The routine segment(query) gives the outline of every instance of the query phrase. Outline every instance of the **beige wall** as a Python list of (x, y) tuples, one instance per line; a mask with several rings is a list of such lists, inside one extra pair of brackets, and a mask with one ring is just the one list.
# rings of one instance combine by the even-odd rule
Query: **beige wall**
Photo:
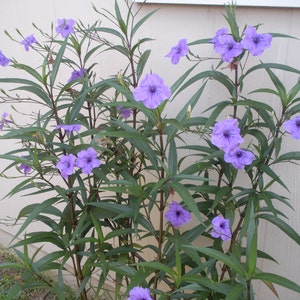
[[(159, 73), (165, 80), (167, 84), (172, 84), (178, 75), (182, 73), (189, 63), (185, 61), (176, 66), (171, 65), (169, 60), (164, 57), (172, 46), (181, 38), (187, 38), (189, 42), (201, 38), (212, 37), (217, 29), (226, 25), (222, 15), (223, 7), (219, 6), (181, 5), (149, 5), (143, 9), (143, 13), (158, 8), (160, 9), (141, 31), (143, 35), (156, 38), (151, 44), (153, 54), (147, 70)], [(19, 28), (25, 36), (33, 33), (32, 21), (45, 30), (49, 30), (51, 21), (56, 25), (56, 18), (72, 18), (92, 24), (98, 16), (92, 10), (90, 1), (82, 0), (25, 0), (11, 0), (2, 5), (0, 41), (0, 49), (6, 56), (11, 57), (21, 58), (28, 62), (35, 60), (31, 52), (25, 53), (22, 47), (14, 44), (8, 40), (3, 31), (5, 29), (14, 34), (15, 28)], [(262, 249), (270, 253), (278, 261), (280, 265), (262, 263), (263, 270), (281, 274), (300, 284), (300, 277), (298, 273), (300, 266), (300, 256), (299, 247), (285, 236), (280, 234), (270, 225), (265, 225), (260, 232), (260, 242)], [(262, 28), (263, 32), (279, 32), (293, 35), (299, 38), (300, 18), (300, 9), (240, 7), (238, 11), (238, 18), (242, 27), (245, 23), (253, 25), (260, 23), (264, 24)], [(299, 56), (300, 42), (284, 39), (275, 39), (272, 47), (261, 58), (264, 62), (268, 61), (286, 63), (300, 70), (300, 61)], [(280, 172), (286, 181), (291, 192), (288, 196), (295, 211), (286, 211), (290, 224), (300, 233), (300, 193), (299, 184), (300, 166), (281, 166)], [(17, 229), (3, 225), (3, 220), (9, 217), (15, 217), (22, 206), (28, 203), (34, 199), (12, 197), (14, 198), (2, 200), (0, 212), (0, 242), (7, 244), (8, 238), (6, 234), (1, 234), (1, 230), (13, 234)], [(199, 114), (213, 102), (222, 100), (222, 92), (212, 87), (206, 90), (201, 104), (195, 109), (194, 114)], [(118, 72), (122, 67), (119, 61), (101, 60), (101, 72), (109, 74)], [(0, 197), (4, 196), (15, 183), (4, 179), (0, 177)], [(300, 296), (279, 287), (280, 299), (289, 300), (297, 300)], [(264, 287), (259, 287), (257, 300), (268, 300), (275, 299), (274, 295), (269, 294)], [(300, 150), (300, 143), (287, 139), (283, 146), (285, 151)], [(201, 56), (213, 56), (212, 47), (204, 46), (192, 49)], [(104, 7), (110, 10), (113, 8), (113, 0), (96, 0), (92, 2), (99, 8)], [(248, 83), (251, 89), (257, 82), (268, 84), (267, 79), (263, 76)], [(287, 86), (291, 86), (296, 79), (292, 77), (278, 73), (286, 82)], [(1, 153), (13, 148), (13, 144), (1, 143), (0, 149)], [(9, 105), (1, 104), (0, 113), (9, 110)], [(13, 71), (1, 67), (1, 76)], [(185, 101), (184, 96), (173, 105), (175, 111), (181, 101)], [(270, 98), (265, 100), (276, 107), (275, 99)], [(1, 170), (6, 162), (0, 161)], [(210, 64), (204, 64), (204, 68)], [(32, 108), (27, 107), (28, 111)]]

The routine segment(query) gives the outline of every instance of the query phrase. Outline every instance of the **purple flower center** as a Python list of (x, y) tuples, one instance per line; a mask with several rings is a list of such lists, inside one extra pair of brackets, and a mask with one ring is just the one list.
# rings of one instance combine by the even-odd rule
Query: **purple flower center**
[(176, 211), (176, 215), (178, 218), (181, 214), (181, 211), (176, 210), (178, 211)]
[(150, 93), (155, 93), (156, 91), (156, 86), (153, 85), (152, 87), (151, 85), (149, 89)]
[(234, 44), (233, 43), (229, 43), (231, 44), (228, 44), (228, 50), (232, 50), (234, 48)]
[(238, 157), (238, 158), (242, 156), (242, 151), (237, 151), (236, 153), (236, 157)]
[(223, 134), (225, 138), (229, 138), (230, 136), (230, 131), (228, 130), (224, 130)]
[(221, 229), (224, 229), (225, 227), (225, 223), (223, 222), (221, 222), (219, 226), (220, 226)]
[(260, 40), (260, 37), (258, 35), (253, 38), (253, 42), (256, 44), (258, 44)]
[(295, 125), (298, 127), (300, 127), (300, 120), (296, 120)]

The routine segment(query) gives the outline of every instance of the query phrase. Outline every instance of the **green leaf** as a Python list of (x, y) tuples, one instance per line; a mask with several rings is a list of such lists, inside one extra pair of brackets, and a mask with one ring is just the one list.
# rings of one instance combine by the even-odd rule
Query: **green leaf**
[(258, 218), (264, 219), (270, 222), (276, 226), (280, 229), (286, 234), (299, 245), (300, 245), (300, 237), (298, 233), (289, 225), (285, 222), (277, 217), (267, 214), (260, 214), (259, 213)]
[(300, 286), (296, 283), (286, 278), (279, 275), (274, 274), (270, 273), (257, 273), (251, 278), (254, 280), (261, 280), (267, 282), (271, 282), (281, 286), (289, 289), (298, 293), (300, 293)]
[(186, 187), (180, 183), (170, 182), (170, 184), (173, 188), (178, 194), (181, 198), (182, 200), (187, 206), (192, 213), (196, 216), (200, 223), (202, 223), (202, 218), (194, 199), (191, 195)]
[(66, 38), (63, 42), (55, 58), (54, 62), (53, 67), (50, 78), (50, 86), (52, 89), (55, 83), (56, 77), (58, 73), (59, 68), (62, 61), (63, 55), (65, 51), (66, 45), (67, 47), (68, 38)]
[(289, 161), (300, 160), (300, 151), (294, 151), (292, 152), (288, 152), (283, 154), (276, 158), (276, 161), (275, 159), (274, 163), (283, 162)]
[(240, 297), (246, 289), (247, 288), (243, 285), (238, 283), (236, 283), (227, 295), (225, 299), (226, 300), (234, 300), (241, 299)]
[(227, 265), (231, 268), (241, 276), (243, 277), (245, 276), (245, 272), (242, 266), (235, 258), (225, 254), (224, 253), (212, 248), (199, 247), (195, 246), (191, 246), (187, 245), (189, 246), (182, 246), (182, 248), (189, 247), (187, 248), (191, 248), (208, 256), (216, 259), (222, 262)]
[(130, 38), (132, 39), (137, 31), (142, 25), (144, 23), (159, 9), (155, 9), (157, 10), (154, 10), (147, 14), (134, 25), (131, 31), (131, 33)]
[[(58, 201), (57, 198), (52, 198), (47, 200), (46, 200), (35, 207), (26, 218), (24, 222), (20, 228), (15, 235), (14, 238), (15, 239), (34, 221), (39, 214), (43, 212), (51, 206)], [(17, 220), (23, 217), (23, 211), (22, 209), (18, 216)]]

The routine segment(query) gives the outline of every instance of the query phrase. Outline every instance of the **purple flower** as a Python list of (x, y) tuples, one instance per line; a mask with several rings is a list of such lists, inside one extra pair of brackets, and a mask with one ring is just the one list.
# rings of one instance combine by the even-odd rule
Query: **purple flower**
[(58, 19), (57, 22), (58, 26), (56, 27), (56, 31), (59, 35), (60, 33), (62, 37), (65, 38), (71, 33), (74, 33), (74, 29), (73, 28), (75, 24), (75, 21), (72, 19)]
[(75, 131), (79, 131), (81, 127), (81, 125), (79, 124), (72, 124), (68, 125), (58, 125), (57, 124), (56, 129), (64, 129), (67, 136), (68, 136), (72, 133), (71, 132)]
[(0, 123), (0, 130), (1, 130), (3, 129), (5, 124), (10, 123), (12, 123), (12, 121), (8, 119), (7, 120), (8, 114), (9, 113), (5, 112), (3, 114), (2, 112)]
[(228, 29), (226, 28), (222, 28), (220, 29), (216, 32), (215, 37), (210, 40), (210, 42), (215, 44), (216, 43), (218, 42), (219, 37), (223, 35), (227, 35), (228, 33)]
[(250, 151), (243, 150), (237, 147), (234, 151), (227, 153), (225, 153), (224, 158), (225, 162), (230, 163), (232, 164), (234, 168), (239, 169), (245, 169), (243, 168), (247, 165), (250, 165), (253, 161), (255, 157), (253, 153)]
[(63, 178), (67, 179), (69, 175), (70, 175), (74, 174), (74, 170), (75, 166), (76, 156), (72, 154), (68, 154), (70, 155), (65, 155), (61, 156), (59, 161), (56, 166), (56, 167), (60, 172), (63, 177)]
[(19, 166), (20, 171), (23, 171), (25, 176), (31, 171), (31, 167), (30, 166), (23, 163), (22, 162)]
[(86, 69), (82, 68), (78, 70), (74, 70), (71, 74), (71, 76), (68, 81), (69, 82), (71, 82), (72, 81), (83, 77), (86, 71)]
[(33, 34), (29, 36), (22, 41), (21, 44), (24, 45), (25, 49), (28, 53), (29, 50), (29, 48), (33, 43), (37, 43), (37, 41), (34, 36)]
[(267, 33), (263, 34), (259, 34), (253, 26), (247, 26), (246, 30), (245, 31), (245, 35), (242, 41), (241, 42), (242, 47), (245, 49), (249, 50), (249, 51), (253, 56), (257, 56), (262, 54), (265, 49), (271, 47), (272, 35)]
[(283, 123), (284, 129), (295, 139), (300, 139), (300, 116), (296, 116), (295, 118), (288, 120)]
[(169, 205), (169, 209), (165, 214), (165, 216), (168, 222), (172, 224), (171, 225), (175, 227), (179, 227), (183, 225), (184, 223), (188, 223), (190, 221), (191, 217), (191, 213), (183, 208), (182, 206), (175, 201), (174, 201)]
[(226, 62), (232, 62), (233, 58), (237, 57), (238, 56), (242, 53), (243, 49), (242, 45), (238, 42), (235, 41), (232, 35), (226, 34), (218, 34), (220, 35), (212, 40), (216, 39), (215, 43), (214, 44), (214, 48), (215, 52), (221, 55), (223, 61)]
[(124, 119), (128, 119), (131, 115), (132, 114), (132, 110), (128, 108), (122, 108), (122, 106), (117, 106), (117, 109), (120, 113)]
[(237, 119), (227, 119), (216, 123), (214, 126), (211, 139), (212, 144), (220, 148), (225, 152), (230, 152), (234, 150), (240, 143), (244, 141), (240, 134), (240, 130), (238, 127), (238, 123)]
[(4, 67), (8, 65), (9, 63), (10, 61), (11, 63), (11, 59), (10, 59), (6, 57), (5, 56), (2, 52), (1, 50), (0, 53), (0, 65)]
[(78, 157), (77, 159), (76, 166), (81, 168), (83, 173), (85, 174), (89, 174), (92, 172), (93, 168), (99, 167), (101, 163), (97, 157), (97, 152), (91, 147), (90, 146), (87, 150), (83, 150), (78, 153), (77, 156)]
[(229, 220), (224, 218), (220, 216), (216, 216), (212, 221), (213, 228), (210, 233), (212, 237), (217, 238), (221, 237), (221, 238), (223, 241), (230, 240), (232, 235), (231, 232), (231, 230), (229, 224)]
[(167, 99), (171, 96), (171, 92), (170, 88), (165, 85), (163, 79), (156, 74), (147, 74), (146, 76), (141, 82), (138, 87), (136, 87), (133, 91), (133, 95), (136, 101), (143, 101), (144, 105), (148, 108), (150, 109), (154, 109), (158, 107), (162, 101)]
[(189, 51), (189, 49), (187, 45), (187, 40), (185, 39), (181, 39), (176, 46), (172, 47), (170, 51), (166, 56), (166, 57), (170, 57), (171, 59), (172, 64), (178, 64), (179, 61), (181, 57), (183, 57), (187, 55)]
[(152, 299), (150, 295), (150, 291), (148, 288), (136, 287), (135, 287), (130, 290), (128, 299), (126, 300), (152, 300)]

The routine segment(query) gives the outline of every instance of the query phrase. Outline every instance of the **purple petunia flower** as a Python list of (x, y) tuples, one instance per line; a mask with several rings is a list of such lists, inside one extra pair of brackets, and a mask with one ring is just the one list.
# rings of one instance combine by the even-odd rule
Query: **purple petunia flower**
[(226, 34), (218, 34), (220, 35), (212, 40), (216, 39), (215, 43), (214, 44), (214, 48), (215, 52), (221, 55), (223, 61), (226, 62), (232, 62), (233, 59), (238, 56), (242, 53), (243, 49), (242, 45), (238, 42), (235, 41), (232, 35)]
[(239, 169), (245, 169), (243, 168), (247, 165), (250, 165), (253, 161), (255, 157), (253, 153), (250, 151), (243, 150), (237, 147), (234, 151), (227, 153), (225, 153), (224, 158), (225, 162), (230, 163), (232, 164), (234, 168)]
[(126, 300), (152, 300), (152, 299), (150, 295), (150, 291), (148, 288), (136, 287), (135, 287), (130, 290), (128, 299)]
[(7, 111), (6, 113), (5, 111), (3, 114), (2, 112), (0, 123), (0, 130), (1, 130), (3, 129), (5, 124), (9, 123), (13, 123), (11, 120), (7, 119), (8, 115)]
[(300, 116), (296, 116), (295, 118), (288, 120), (283, 123), (284, 129), (295, 139), (300, 139)]
[(62, 37), (65, 38), (71, 33), (74, 33), (74, 29), (75, 21), (72, 19), (58, 19), (57, 22), (58, 26), (56, 27), (56, 31), (59, 35), (60, 33)]
[(216, 123), (214, 126), (211, 139), (212, 144), (220, 148), (225, 152), (230, 152), (234, 150), (240, 143), (244, 141), (240, 134), (240, 130), (238, 126), (238, 122), (237, 119), (227, 119)]
[(30, 166), (23, 163), (22, 162), (19, 166), (20, 171), (23, 171), (24, 175), (26, 176), (32, 169)]
[(86, 71), (86, 69), (82, 68), (78, 70), (74, 70), (71, 74), (71, 76), (68, 81), (69, 82), (71, 82), (72, 81), (83, 77)]
[(188, 54), (189, 50), (186, 39), (181, 39), (176, 46), (172, 47), (170, 51), (166, 56), (166, 57), (170, 57), (171, 59), (172, 64), (178, 64), (180, 58), (185, 56)]
[(34, 43), (37, 43), (37, 41), (34, 36), (33, 34), (29, 36), (22, 41), (21, 44), (25, 46), (24, 47), (27, 52), (29, 51), (29, 47)]
[(58, 125), (57, 124), (56, 129), (64, 129), (67, 136), (68, 136), (72, 133), (71, 132), (75, 131), (79, 131), (81, 127), (81, 125), (79, 124), (71, 124), (67, 125)]
[(249, 51), (253, 56), (257, 56), (262, 54), (267, 47), (268, 49), (271, 45), (272, 37), (272, 35), (267, 33), (263, 34), (259, 34), (253, 26), (247, 26), (246, 30), (245, 31), (245, 35), (242, 41), (241, 42), (242, 47), (245, 49), (249, 50)]
[(165, 85), (163, 79), (156, 74), (147, 74), (146, 76), (141, 82), (138, 87), (136, 87), (133, 91), (133, 95), (136, 101), (143, 101), (144, 105), (148, 108), (150, 109), (154, 109), (158, 107), (162, 101), (167, 99), (171, 96), (171, 92), (170, 88)]
[(74, 170), (75, 166), (76, 156), (72, 154), (68, 154), (70, 155), (65, 155), (61, 156), (59, 161), (56, 166), (56, 167), (60, 172), (63, 177), (63, 178), (67, 179), (69, 175), (70, 175), (74, 174)]
[(167, 220), (171, 225), (175, 227), (179, 227), (183, 225), (184, 223), (188, 223), (190, 221), (191, 217), (191, 213), (183, 208), (182, 206), (175, 201), (174, 201), (169, 205), (169, 209), (165, 214), (165, 216)]
[(81, 168), (83, 173), (85, 174), (89, 174), (92, 172), (93, 168), (99, 167), (101, 164), (100, 160), (97, 157), (97, 152), (91, 147), (90, 146), (87, 150), (83, 150), (78, 153), (77, 156), (76, 166)]
[(230, 240), (232, 235), (231, 232), (231, 230), (229, 224), (229, 220), (224, 218), (220, 216), (216, 216), (212, 221), (213, 228), (210, 233), (212, 237), (217, 238), (219, 238), (220, 237), (223, 241)]
[(11, 63), (11, 59), (7, 58), (2, 52), (1, 50), (0, 53), (0, 65), (4, 67), (8, 65), (9, 63), (10, 61)]
[(124, 119), (128, 119), (132, 114), (132, 110), (129, 108), (122, 108), (122, 106), (117, 106), (117, 109), (120, 113)]

